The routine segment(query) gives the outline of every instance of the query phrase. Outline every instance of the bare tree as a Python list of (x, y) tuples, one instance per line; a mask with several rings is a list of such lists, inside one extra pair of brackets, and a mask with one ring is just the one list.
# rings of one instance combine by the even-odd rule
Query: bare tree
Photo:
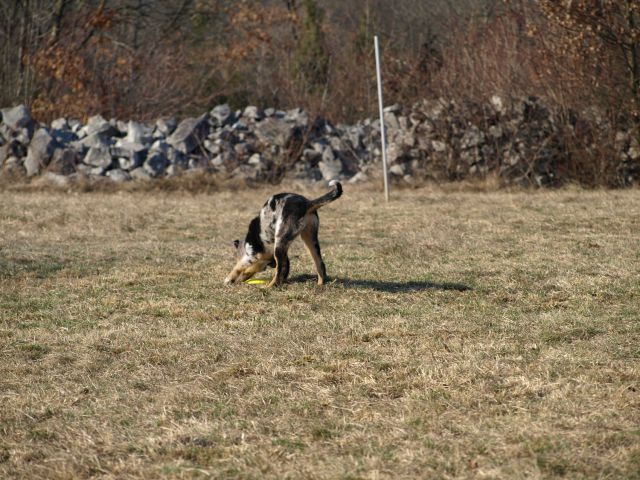
[(572, 48), (579, 54), (600, 60), (603, 55), (620, 60), (627, 75), (629, 92), (637, 113), (640, 105), (640, 3), (636, 0), (575, 0), (567, 1), (541, 0), (540, 5), (547, 18), (564, 29), (567, 35), (567, 47)]

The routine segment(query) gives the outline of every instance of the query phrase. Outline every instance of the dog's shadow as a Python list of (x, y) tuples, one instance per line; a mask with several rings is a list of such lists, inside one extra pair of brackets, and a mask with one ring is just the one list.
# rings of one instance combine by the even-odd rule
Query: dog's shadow
[[(472, 290), (470, 286), (464, 284), (447, 282), (419, 281), (407, 281), (403, 282), (393, 281), (383, 281), (364, 279), (354, 279), (335, 277), (331, 277), (328, 283), (342, 286), (346, 288), (367, 288), (382, 292), (403, 293), (431, 290), (456, 291), (461, 292)], [(289, 283), (299, 283), (311, 281), (316, 281), (317, 277), (313, 275), (305, 274), (297, 275), (289, 279)]]

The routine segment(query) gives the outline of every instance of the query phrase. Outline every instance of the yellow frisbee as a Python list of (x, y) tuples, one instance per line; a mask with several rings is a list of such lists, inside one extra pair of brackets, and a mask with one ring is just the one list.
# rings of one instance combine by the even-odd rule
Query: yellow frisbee
[(267, 284), (268, 282), (268, 280), (264, 279), (247, 279), (249, 280), (245, 280), (245, 283), (252, 285), (258, 285)]

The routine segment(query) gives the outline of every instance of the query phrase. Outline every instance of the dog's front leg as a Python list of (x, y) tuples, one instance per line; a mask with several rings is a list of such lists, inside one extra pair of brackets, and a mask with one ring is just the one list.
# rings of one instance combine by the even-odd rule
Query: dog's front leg
[(277, 245), (274, 252), (274, 256), (276, 263), (275, 273), (272, 281), (268, 284), (266, 288), (270, 288), (275, 286), (279, 286), (283, 284), (287, 277), (289, 272), (289, 259), (287, 253), (290, 242), (285, 244), (281, 244)]

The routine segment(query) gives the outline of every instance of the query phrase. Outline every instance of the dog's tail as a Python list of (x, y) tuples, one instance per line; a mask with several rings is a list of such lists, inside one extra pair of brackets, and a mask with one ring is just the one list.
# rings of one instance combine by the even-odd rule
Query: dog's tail
[(329, 183), (329, 185), (334, 187), (333, 190), (322, 196), (314, 200), (310, 201), (310, 206), (307, 212), (313, 212), (325, 205), (337, 199), (341, 196), (343, 191), (341, 183), (334, 180)]

